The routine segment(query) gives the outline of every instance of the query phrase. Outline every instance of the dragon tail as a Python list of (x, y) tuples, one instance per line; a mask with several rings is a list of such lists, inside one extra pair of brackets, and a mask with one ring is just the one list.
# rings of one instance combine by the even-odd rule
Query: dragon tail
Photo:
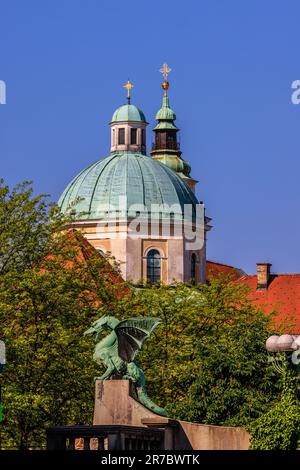
[(141, 404), (142, 404), (147, 408), (157, 414), (163, 416), (167, 416), (167, 413), (165, 409), (160, 407), (153, 402), (149, 397), (144, 387), (145, 386), (137, 386), (136, 389), (138, 398)]

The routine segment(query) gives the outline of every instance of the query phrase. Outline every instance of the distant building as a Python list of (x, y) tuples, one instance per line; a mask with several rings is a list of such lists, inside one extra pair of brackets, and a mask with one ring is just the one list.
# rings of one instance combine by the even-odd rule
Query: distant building
[[(93, 163), (72, 180), (59, 199), (59, 204), (63, 212), (71, 214), (74, 221), (73, 226), (82, 230), (87, 240), (98, 250), (105, 253), (110, 252), (120, 264), (123, 278), (134, 282), (147, 281), (153, 284), (159, 281), (169, 284), (175, 281), (206, 282), (206, 233), (211, 228), (208, 224), (210, 220), (205, 214), (204, 204), (198, 201), (194, 192), (197, 181), (190, 176), (191, 168), (188, 162), (183, 160), (177, 136), (179, 130), (175, 124), (176, 115), (169, 105), (167, 74), (170, 70), (165, 63), (162, 71), (164, 75), (162, 106), (156, 114), (157, 124), (154, 129), (155, 138), (150, 157), (146, 153), (146, 119), (144, 113), (131, 103), (130, 92), (132, 85), (129, 81), (125, 86), (128, 91), (127, 103), (119, 107), (114, 113), (110, 122), (111, 134), (111, 147), (109, 156)], [(195, 241), (191, 241), (191, 236), (195, 236)]]
[[(271, 265), (259, 262), (257, 276), (248, 276), (243, 270), (224, 264), (206, 260), (206, 242), (211, 220), (206, 214), (203, 202), (199, 202), (194, 194), (197, 180), (192, 177), (190, 164), (182, 158), (178, 137), (178, 129), (175, 123), (176, 116), (169, 103), (167, 77), (170, 70), (165, 63), (161, 71), (164, 76), (162, 106), (156, 114), (157, 123), (154, 129), (154, 142), (149, 156), (147, 155), (146, 136), (147, 121), (143, 112), (131, 103), (130, 92), (133, 85), (128, 81), (124, 87), (128, 90), (127, 103), (116, 109), (110, 122), (111, 134), (110, 155), (83, 169), (68, 185), (58, 201), (62, 211), (73, 216), (73, 227), (80, 229), (87, 240), (100, 253), (111, 253), (119, 263), (123, 278), (134, 282), (145, 281), (154, 284), (158, 281), (168, 284), (175, 282), (205, 282), (221, 274), (231, 274), (233, 279), (246, 285), (251, 289), (249, 297), (254, 304), (259, 306), (266, 312), (278, 310), (277, 322), (290, 318), (295, 324), (294, 331), (300, 333), (300, 275), (270, 274)], [(186, 230), (186, 223), (196, 236), (197, 242), (192, 244), (190, 234)]]
[(300, 274), (276, 274), (271, 272), (271, 263), (257, 263), (257, 275), (248, 275), (243, 271), (235, 267), (211, 261), (207, 261), (207, 277), (208, 281), (221, 275), (227, 275), (235, 281), (240, 282), (250, 289), (248, 297), (252, 304), (260, 308), (266, 313), (276, 311), (275, 321), (278, 326), (285, 324), (284, 330), (292, 334), (300, 334)]

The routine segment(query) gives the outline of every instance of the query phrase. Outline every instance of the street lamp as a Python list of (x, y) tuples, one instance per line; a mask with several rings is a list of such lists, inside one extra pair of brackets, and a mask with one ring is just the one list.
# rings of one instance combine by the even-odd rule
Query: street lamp
[(300, 356), (300, 335), (283, 334), (285, 335), (273, 335), (267, 339), (266, 344), (266, 348), (269, 354), (269, 360), (273, 365), (279, 373), (283, 374), (285, 370), (284, 363), (287, 360), (293, 364), (299, 372)]
[(295, 351), (300, 350), (300, 335), (295, 335), (285, 334), (283, 335), (274, 335), (268, 338), (266, 342), (266, 348), (268, 352), (291, 352)]

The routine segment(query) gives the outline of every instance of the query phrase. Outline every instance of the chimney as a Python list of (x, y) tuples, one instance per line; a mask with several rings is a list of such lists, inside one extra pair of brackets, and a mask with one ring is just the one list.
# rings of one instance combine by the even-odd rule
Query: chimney
[(270, 271), (272, 264), (268, 263), (257, 263), (257, 289), (260, 290), (266, 290), (268, 287), (269, 282), (270, 278)]

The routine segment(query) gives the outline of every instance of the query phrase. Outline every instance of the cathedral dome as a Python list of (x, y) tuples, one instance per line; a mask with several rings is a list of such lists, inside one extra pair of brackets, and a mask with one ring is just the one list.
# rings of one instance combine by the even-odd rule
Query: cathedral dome
[[(108, 157), (94, 163), (85, 169), (71, 181), (61, 196), (58, 203), (63, 213), (73, 213), (77, 219), (85, 220), (108, 219), (119, 217), (148, 217), (150, 209), (152, 218), (168, 217), (168, 212), (164, 212), (163, 208), (157, 208), (153, 211), (153, 205), (178, 206), (173, 211), (175, 219), (182, 219), (185, 204), (190, 205), (192, 219), (195, 218), (196, 206), (198, 202), (193, 192), (175, 172), (162, 163), (140, 153), (128, 152), (116, 152)], [(185, 217), (190, 219), (186, 212)]]
[(146, 119), (144, 113), (139, 109), (135, 106), (131, 104), (125, 104), (115, 110), (111, 120), (111, 123), (118, 122), (146, 122)]

